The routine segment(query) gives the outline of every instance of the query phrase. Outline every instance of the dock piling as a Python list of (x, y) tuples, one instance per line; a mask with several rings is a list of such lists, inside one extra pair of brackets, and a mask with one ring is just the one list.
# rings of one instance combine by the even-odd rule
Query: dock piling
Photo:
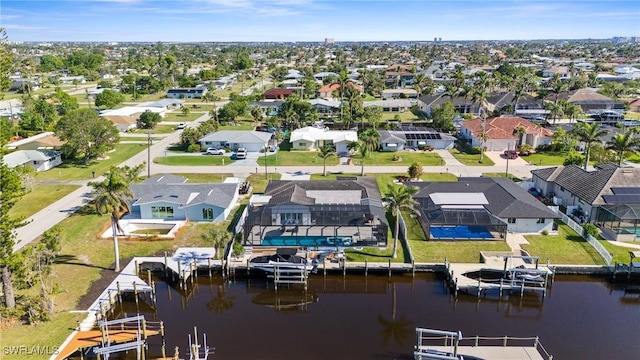
[(368, 262), (366, 258), (365, 261), (365, 277), (368, 276)]
[(391, 259), (388, 259), (388, 276), (391, 277)]

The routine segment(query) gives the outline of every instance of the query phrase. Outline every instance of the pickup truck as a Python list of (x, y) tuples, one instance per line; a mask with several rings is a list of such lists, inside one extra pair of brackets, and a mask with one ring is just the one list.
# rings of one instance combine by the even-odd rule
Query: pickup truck
[(247, 155), (247, 151), (246, 148), (239, 148), (236, 152), (236, 159), (246, 159)]

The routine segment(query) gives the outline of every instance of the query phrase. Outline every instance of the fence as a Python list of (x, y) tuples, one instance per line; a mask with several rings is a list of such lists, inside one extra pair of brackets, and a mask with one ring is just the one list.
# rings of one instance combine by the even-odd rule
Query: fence
[(234, 235), (239, 233), (243, 231), (243, 227), (246, 219), (249, 207), (248, 204), (243, 211), (234, 229)]
[(414, 260), (414, 258), (411, 249), (411, 248), (408, 243), (408, 237), (407, 239), (408, 234), (406, 225), (403, 217), (400, 211), (399, 210), (398, 215), (399, 227), (401, 235), (399, 238), (403, 243), (405, 248), (406, 249), (409, 256), (409, 260), (412, 264)]
[(611, 265), (613, 261), (613, 257), (604, 247), (598, 240), (591, 235), (584, 236), (584, 230), (582, 226), (581, 226), (565, 214), (559, 211), (557, 207), (548, 207), (553, 211), (561, 216), (561, 220), (565, 223), (588, 242), (601, 256), (605, 261), (607, 265)]

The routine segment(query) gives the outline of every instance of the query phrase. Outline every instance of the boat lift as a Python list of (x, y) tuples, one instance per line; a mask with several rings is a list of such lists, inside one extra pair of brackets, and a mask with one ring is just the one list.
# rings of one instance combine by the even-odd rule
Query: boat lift
[[(416, 345), (414, 349), (414, 358), (417, 360), (421, 360), (425, 359), (430, 360), (459, 360), (458, 351), (459, 342), (463, 339), (461, 331), (456, 332), (421, 328), (416, 328)], [(444, 346), (449, 348), (445, 351), (444, 351), (427, 346), (427, 342), (431, 342), (435, 340), (444, 341)]]

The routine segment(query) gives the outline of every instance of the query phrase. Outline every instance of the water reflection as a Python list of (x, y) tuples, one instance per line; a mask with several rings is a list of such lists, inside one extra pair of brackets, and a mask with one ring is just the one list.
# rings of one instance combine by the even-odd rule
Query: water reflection
[[(207, 333), (210, 342), (216, 349), (215, 358), (226, 359), (344, 359), (411, 359), (415, 327), (460, 330), (467, 335), (528, 337), (538, 335), (546, 349), (557, 359), (585, 359), (599, 358), (636, 359), (640, 353), (640, 295), (596, 278), (558, 276), (550, 292), (543, 298), (540, 293), (529, 293), (522, 297), (476, 296), (460, 294), (457, 299), (451, 296), (443, 280), (432, 275), (385, 277), (387, 276), (311, 276), (306, 292), (302, 287), (281, 287), (276, 291), (266, 279), (235, 279), (227, 284), (220, 278), (201, 278), (185, 287), (158, 282), (157, 314), (152, 315), (165, 322), (167, 349), (179, 346), (183, 354), (188, 345), (185, 337), (197, 326), (199, 331)], [(150, 356), (158, 354), (159, 344), (157, 339), (151, 339)]]

